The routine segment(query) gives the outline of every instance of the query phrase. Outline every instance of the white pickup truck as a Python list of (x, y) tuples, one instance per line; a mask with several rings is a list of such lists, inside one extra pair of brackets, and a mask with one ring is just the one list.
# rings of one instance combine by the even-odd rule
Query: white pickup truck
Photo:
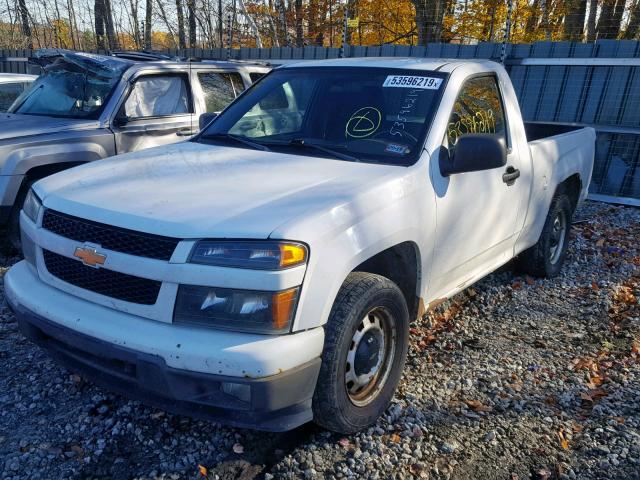
[(573, 211), (587, 193), (593, 166), (595, 134), (591, 128), (555, 130), (551, 126), (525, 126), (509, 77), (500, 65), (487, 61), (382, 58), (333, 60), (295, 64), (274, 70), (230, 105), (192, 141), (114, 157), (59, 173), (34, 184), (20, 217), (24, 258), (5, 275), (6, 297), (25, 335), (50, 351), (60, 362), (107, 387), (170, 410), (239, 426), (282, 431), (312, 420), (333, 431), (354, 432), (373, 424), (390, 402), (402, 373), (407, 351), (409, 324), (417, 317), (517, 256), (521, 269), (538, 277), (558, 274), (566, 252)]

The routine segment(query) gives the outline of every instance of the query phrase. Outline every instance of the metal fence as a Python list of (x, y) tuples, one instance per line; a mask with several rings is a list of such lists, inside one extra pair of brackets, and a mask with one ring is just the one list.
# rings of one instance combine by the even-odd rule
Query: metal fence
[[(511, 76), (526, 121), (572, 125), (589, 125), (597, 130), (596, 162), (590, 191), (592, 198), (640, 206), (640, 42), (604, 40), (592, 43), (558, 42), (540, 42), (532, 44), (505, 45), (505, 65)], [(431, 44), (425, 47), (395, 45), (371, 46), (348, 46), (342, 51), (337, 48), (314, 47), (294, 48), (290, 47), (192, 50), (181, 51), (169, 50), (162, 52), (169, 55), (208, 59), (256, 60), (275, 63), (294, 60), (337, 58), (341, 55), (351, 57), (402, 56), (455, 58), (481, 58), (499, 60), (503, 52), (503, 45), (495, 43), (482, 43), (475, 45), (450, 44)], [(30, 51), (0, 51), (0, 71), (21, 73), (29, 70), (27, 63)]]

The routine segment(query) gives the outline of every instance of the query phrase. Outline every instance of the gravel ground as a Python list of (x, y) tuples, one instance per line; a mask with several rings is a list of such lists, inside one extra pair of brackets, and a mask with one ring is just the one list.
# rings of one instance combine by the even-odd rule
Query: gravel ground
[[(61, 368), (19, 334), (14, 317), (5, 306), (0, 313), (0, 477), (21, 479), (56, 478), (205, 478), (446, 478), (457, 479), (640, 478), (640, 210), (588, 202), (578, 212), (564, 274), (551, 281), (519, 276), (507, 266), (412, 325), (410, 352), (404, 378), (392, 405), (374, 428), (346, 438), (309, 425), (285, 434), (271, 434), (228, 428), (166, 413), (102, 390)], [(0, 257), (3, 273), (17, 258)]]

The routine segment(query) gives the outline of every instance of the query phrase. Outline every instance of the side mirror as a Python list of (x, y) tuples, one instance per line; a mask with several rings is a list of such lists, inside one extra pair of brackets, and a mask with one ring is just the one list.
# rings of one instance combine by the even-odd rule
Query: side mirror
[(460, 173), (485, 170), (502, 167), (506, 165), (507, 156), (504, 141), (500, 136), (489, 134), (466, 134), (459, 137), (452, 155), (441, 154), (439, 160), (441, 174), (444, 176)]
[(206, 112), (208, 113), (204, 113), (199, 116), (199, 128), (201, 131), (214, 119), (218, 116), (218, 112), (211, 112), (213, 113)]

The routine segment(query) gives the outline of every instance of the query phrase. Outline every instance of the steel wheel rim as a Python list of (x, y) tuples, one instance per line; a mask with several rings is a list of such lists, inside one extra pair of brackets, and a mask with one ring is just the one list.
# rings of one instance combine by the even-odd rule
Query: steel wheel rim
[(551, 264), (556, 264), (560, 258), (562, 253), (565, 240), (567, 225), (566, 214), (561, 210), (557, 212), (557, 213), (553, 221), (551, 234), (549, 258)]
[(372, 402), (383, 388), (389, 375), (394, 359), (397, 339), (395, 321), (389, 310), (383, 307), (376, 307), (367, 313), (356, 328), (353, 334), (347, 355), (345, 369), (345, 388), (350, 401), (357, 406), (363, 406)]

